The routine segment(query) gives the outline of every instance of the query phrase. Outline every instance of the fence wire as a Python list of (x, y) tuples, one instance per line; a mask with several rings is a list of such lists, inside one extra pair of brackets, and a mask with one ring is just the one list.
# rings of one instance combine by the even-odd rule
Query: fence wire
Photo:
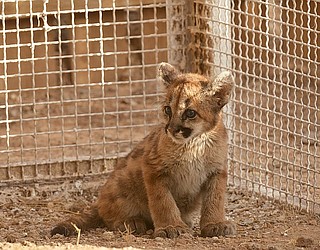
[(134, 143), (144, 137), (153, 125), (158, 123), (158, 104), (161, 93), (155, 77), (155, 68), (161, 61), (168, 61), (178, 66), (181, 70), (197, 72), (211, 76), (224, 69), (232, 70), (237, 80), (232, 102), (225, 111), (230, 135), (230, 183), (298, 206), (312, 212), (320, 211), (319, 129), (320, 125), (319, 53), (320, 5), (319, 1), (287, 0), (249, 1), (229, 0), (166, 0), (79, 1), (43, 0), (23, 1), (1, 1), (0, 49), (0, 183), (7, 185), (29, 181), (55, 180), (61, 177), (69, 178), (107, 172), (106, 160), (125, 154), (131, 149)]

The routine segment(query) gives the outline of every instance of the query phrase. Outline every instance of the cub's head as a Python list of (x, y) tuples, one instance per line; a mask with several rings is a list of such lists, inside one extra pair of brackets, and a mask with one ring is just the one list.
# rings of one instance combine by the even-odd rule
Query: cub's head
[(166, 89), (166, 96), (162, 108), (166, 123), (165, 131), (172, 140), (177, 143), (182, 144), (199, 135), (207, 132), (213, 129), (220, 119), (220, 112), (223, 106), (228, 102), (234, 82), (234, 80), (230, 72), (226, 71), (218, 75), (214, 80), (210, 80), (203, 76), (196, 74), (183, 74), (176, 70), (174, 67), (167, 63), (161, 63), (158, 68), (158, 77), (163, 83)]

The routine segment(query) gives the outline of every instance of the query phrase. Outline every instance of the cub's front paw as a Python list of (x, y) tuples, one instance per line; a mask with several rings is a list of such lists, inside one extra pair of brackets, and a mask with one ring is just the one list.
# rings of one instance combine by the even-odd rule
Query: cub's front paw
[(236, 233), (236, 227), (234, 223), (229, 221), (223, 221), (225, 222), (215, 223), (214, 225), (214, 223), (206, 225), (205, 227), (201, 229), (201, 236), (206, 237), (222, 236), (231, 235), (235, 235)]
[(184, 233), (191, 233), (191, 231), (188, 227), (184, 226), (171, 226), (171, 225), (164, 228), (156, 228), (154, 232), (154, 237), (171, 238), (175, 238)]

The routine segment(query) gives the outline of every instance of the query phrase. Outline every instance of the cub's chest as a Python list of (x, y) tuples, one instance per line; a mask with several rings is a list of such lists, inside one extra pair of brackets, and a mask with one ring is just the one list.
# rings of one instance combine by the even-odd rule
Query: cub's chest
[(206, 181), (208, 177), (213, 171), (208, 164), (208, 157), (211, 157), (206, 154), (207, 150), (204, 148), (198, 147), (192, 148), (186, 148), (180, 153), (180, 157), (177, 157), (174, 164), (171, 169), (172, 189), (173, 193), (179, 196), (196, 194), (200, 192), (201, 187)]
[(200, 191), (201, 186), (206, 180), (208, 176), (209, 172), (205, 167), (202, 161), (194, 161), (186, 162), (182, 159), (181, 158), (181, 162), (175, 166), (175, 168), (172, 172), (173, 187), (177, 192), (178, 193), (196, 193)]

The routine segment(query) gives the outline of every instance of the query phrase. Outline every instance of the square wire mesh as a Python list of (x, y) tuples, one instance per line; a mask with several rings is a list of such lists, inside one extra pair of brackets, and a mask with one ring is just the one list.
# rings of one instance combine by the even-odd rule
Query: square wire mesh
[[(157, 108), (159, 93), (155, 68), (161, 61), (167, 61), (167, 25), (166, 6), (164, 1), (85, 1), (61, 0), (45, 1), (40, 0), (20, 1), (1, 1), (0, 52), (0, 180), (4, 182), (14, 180), (29, 180), (51, 178), (59, 176), (72, 176), (103, 171), (103, 166), (93, 170), (92, 161), (96, 159), (105, 159), (121, 155), (129, 150), (134, 142), (144, 137), (150, 128), (157, 122), (158, 114)], [(89, 160), (82, 169), (67, 162)], [(63, 164), (56, 166), (57, 161)]]
[(320, 112), (319, 108), (320, 96), (319, 80), (320, 74), (319, 61), (320, 3), (316, 1), (305, 1), (271, 0), (269, 1), (232, 1), (232, 40), (233, 68), (236, 75), (237, 84), (233, 101), (232, 146), (231, 167), (232, 181), (236, 184), (269, 196), (282, 200), (313, 212), (320, 213), (320, 146), (319, 142), (320, 132)]

